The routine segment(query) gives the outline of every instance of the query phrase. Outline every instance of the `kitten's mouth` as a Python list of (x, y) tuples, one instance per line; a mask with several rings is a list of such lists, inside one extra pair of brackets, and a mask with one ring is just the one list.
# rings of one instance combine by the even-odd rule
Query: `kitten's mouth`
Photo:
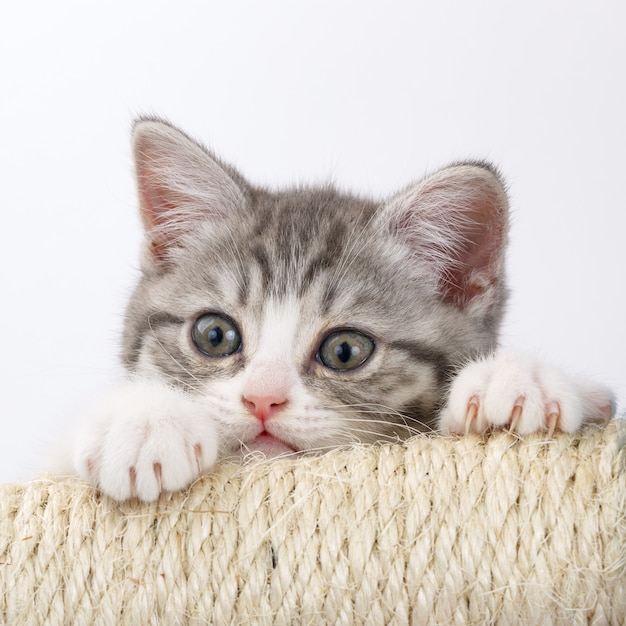
[(245, 448), (251, 451), (260, 450), (268, 456), (277, 456), (281, 454), (292, 454), (298, 451), (297, 449), (266, 431), (264, 431), (250, 441), (245, 443)]

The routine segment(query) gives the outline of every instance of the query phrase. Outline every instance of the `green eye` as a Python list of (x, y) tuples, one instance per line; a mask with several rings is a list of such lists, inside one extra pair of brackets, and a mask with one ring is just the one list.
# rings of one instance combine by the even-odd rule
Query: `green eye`
[(321, 363), (327, 367), (337, 370), (349, 370), (357, 368), (365, 362), (371, 355), (375, 347), (373, 340), (361, 333), (356, 331), (343, 330), (331, 333), (322, 343), (319, 350), (318, 357)]
[(192, 339), (197, 348), (203, 353), (208, 356), (215, 357), (221, 357), (233, 354), (239, 350), (241, 346), (241, 337), (239, 332), (234, 323), (227, 318), (217, 314), (210, 313), (202, 316), (197, 319), (192, 329)]

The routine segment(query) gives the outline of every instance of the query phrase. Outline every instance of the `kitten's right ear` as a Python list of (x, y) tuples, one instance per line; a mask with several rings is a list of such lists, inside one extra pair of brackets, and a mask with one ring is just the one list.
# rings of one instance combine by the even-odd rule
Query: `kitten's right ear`
[(212, 156), (205, 148), (165, 121), (152, 118), (141, 118), (134, 125), (132, 139), (141, 214), (147, 237), (151, 255), (158, 261), (165, 261), (170, 250), (177, 245), (183, 235), (193, 229), (194, 224), (201, 220), (223, 218), (245, 204), (246, 198), (242, 189), (242, 180)]

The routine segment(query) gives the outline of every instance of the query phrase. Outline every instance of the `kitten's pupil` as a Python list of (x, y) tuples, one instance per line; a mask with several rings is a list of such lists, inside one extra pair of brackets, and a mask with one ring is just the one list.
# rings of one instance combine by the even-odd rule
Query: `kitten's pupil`
[(210, 330), (208, 336), (210, 343), (215, 347), (219, 346), (223, 339), (223, 333), (221, 328), (217, 327)]
[(356, 346), (351, 347), (348, 343), (344, 341), (344, 342), (335, 348), (335, 353), (341, 362), (347, 363), (353, 355), (357, 355), (359, 351), (358, 347)]

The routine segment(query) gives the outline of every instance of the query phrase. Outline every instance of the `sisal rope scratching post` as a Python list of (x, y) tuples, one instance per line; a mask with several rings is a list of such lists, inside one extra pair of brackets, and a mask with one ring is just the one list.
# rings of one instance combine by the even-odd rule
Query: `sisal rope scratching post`
[(508, 433), (457, 438), (417, 437), (402, 445), (362, 446), (308, 458), (219, 466), (183, 493), (164, 495), (156, 504), (115, 503), (78, 480), (41, 479), (23, 486), (5, 486), (0, 489), (0, 623), (17, 625), (288, 624), (624, 624), (626, 610), (626, 422), (613, 422), (604, 430), (589, 430), (581, 435), (531, 436), (520, 439)]

